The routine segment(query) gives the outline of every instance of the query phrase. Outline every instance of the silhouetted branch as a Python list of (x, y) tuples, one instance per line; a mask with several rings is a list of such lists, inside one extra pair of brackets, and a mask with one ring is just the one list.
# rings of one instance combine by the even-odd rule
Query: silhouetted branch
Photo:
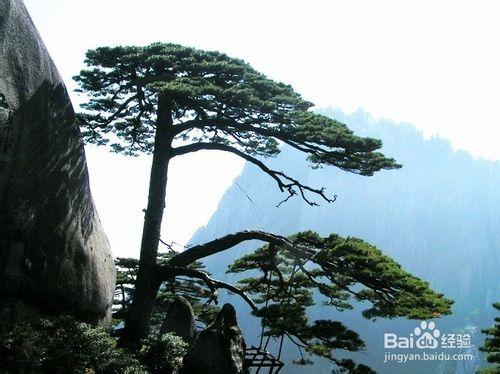
[(318, 195), (324, 200), (330, 203), (334, 202), (337, 197), (336, 195), (331, 199), (326, 196), (324, 187), (318, 189), (310, 187), (287, 175), (283, 172), (274, 170), (270, 168), (258, 159), (234, 147), (225, 144), (200, 142), (179, 147), (173, 149), (173, 157), (203, 150), (218, 150), (232, 153), (246, 160), (260, 168), (264, 172), (273, 178), (282, 192), (287, 191), (289, 195), (288, 197), (277, 204), (278, 207), (295, 195), (299, 194), (305, 202), (311, 206), (318, 206), (316, 202), (312, 201), (306, 196), (306, 192), (309, 192)]
[[(330, 274), (338, 274), (340, 270), (335, 262), (337, 260), (332, 258), (327, 261), (322, 261), (318, 263), (314, 256), (319, 252), (320, 248), (309, 247), (303, 244), (294, 243), (287, 238), (282, 236), (258, 230), (247, 230), (228, 235), (203, 244), (194, 246), (180, 253), (168, 261), (168, 266), (175, 267), (184, 267), (196, 261), (201, 259), (229, 249), (243, 242), (254, 240), (258, 240), (284, 247), (290, 254), (298, 259), (314, 262), (322, 267), (324, 271)], [(361, 273), (356, 273), (349, 276), (352, 280), (357, 282), (374, 291), (382, 301), (390, 304), (394, 294), (399, 292), (399, 291), (389, 287), (381, 280), (366, 277)], [(359, 297), (360, 295), (329, 277), (330, 281), (346, 291)], [(308, 270), (304, 269), (307, 277)]]
[(229, 249), (243, 242), (251, 240), (258, 240), (284, 246), (293, 254), (300, 258), (309, 259), (317, 252), (312, 249), (295, 244), (285, 237), (278, 235), (258, 230), (247, 230), (225, 236), (203, 244), (194, 246), (180, 253), (167, 263), (171, 266), (175, 266), (184, 267), (198, 260)]
[(178, 276), (186, 276), (191, 278), (195, 278), (203, 280), (213, 294), (218, 289), (225, 289), (240, 296), (251, 307), (253, 311), (257, 311), (258, 309), (254, 302), (239, 288), (229, 283), (214, 279), (207, 274), (205, 272), (189, 268), (183, 267), (161, 266), (157, 266), (156, 271), (156, 277), (162, 282), (170, 278)]

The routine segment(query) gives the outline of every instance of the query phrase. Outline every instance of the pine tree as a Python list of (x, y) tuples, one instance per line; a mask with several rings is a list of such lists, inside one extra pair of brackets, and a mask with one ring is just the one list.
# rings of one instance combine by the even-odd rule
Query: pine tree
[[(213, 290), (209, 289), (203, 281), (196, 279), (181, 277), (174, 277), (168, 279), (160, 286), (151, 318), (150, 324), (153, 331), (159, 331), (171, 302), (178, 296), (184, 297), (191, 305), (198, 321), (206, 325), (210, 322), (217, 313), (219, 308), (213, 305), (218, 303), (217, 295)], [(116, 322), (124, 320), (130, 308), (133, 299), (139, 264), (139, 260), (132, 258), (116, 258), (115, 263), (117, 270), (117, 277), (115, 293), (113, 317)], [(171, 251), (169, 252), (159, 253), (157, 262), (160, 266), (167, 263), (176, 253)], [(197, 261), (189, 266), (189, 268), (209, 274), (205, 269), (203, 264)]]
[[(259, 231), (242, 231), (199, 246), (192, 247), (161, 264), (157, 260), (161, 226), (164, 210), (169, 163), (173, 158), (202, 150), (217, 150), (234, 154), (259, 168), (276, 182), (278, 188), (286, 194), (282, 203), (297, 195), (310, 205), (317, 205), (317, 199), (332, 202), (323, 187), (310, 186), (279, 170), (274, 170), (266, 165), (265, 158), (278, 155), (283, 144), (302, 152), (312, 167), (334, 166), (348, 172), (369, 176), (380, 170), (401, 167), (395, 161), (378, 152), (382, 144), (378, 139), (357, 137), (343, 124), (311, 111), (312, 103), (306, 101), (288, 85), (271, 80), (243, 61), (218, 52), (204, 51), (172, 44), (158, 43), (143, 47), (104, 47), (89, 51), (86, 57), (87, 68), (75, 78), (82, 92), (89, 96), (79, 115), (83, 136), (87, 142), (109, 146), (113, 151), (131, 155), (142, 153), (153, 154), (147, 207), (145, 214), (139, 262), (133, 300), (128, 313), (121, 344), (136, 348), (147, 334), (158, 291), (166, 280), (181, 276), (199, 279), (211, 289), (225, 288), (245, 299), (254, 310), (258, 309), (253, 301), (238, 287), (212, 278), (203, 271), (188, 267), (194, 262), (218, 252), (229, 249), (244, 241), (257, 239), (276, 246), (285, 245), (304, 256), (317, 259), (329, 252), (322, 250), (316, 253), (296, 246), (286, 238)], [(368, 289), (359, 294), (360, 299), (377, 300), (368, 315), (405, 315), (411, 317), (427, 312), (446, 313), (450, 304), (426, 304), (426, 298), (436, 299), (432, 293), (414, 293), (412, 299), (416, 303), (412, 308), (387, 289), (382, 267), (380, 277), (366, 277)], [(397, 284), (401, 292), (407, 286), (413, 292), (425, 286), (410, 277), (402, 277), (397, 280), (411, 284)], [(339, 279), (331, 274), (326, 291), (341, 295), (335, 284), (346, 282), (347, 270)], [(355, 272), (371, 265), (358, 258)]]
[[(500, 317), (495, 317), (495, 324), (490, 328), (482, 330), (483, 333), (487, 335), (484, 344), (480, 349), (483, 352), (487, 352), (487, 361), (492, 364), (497, 364), (493, 367), (484, 369), (479, 372), (485, 374), (496, 374), (500, 373)], [(493, 306), (496, 310), (500, 311), (500, 302), (498, 302), (493, 304)]]
[[(307, 315), (307, 309), (319, 303), (343, 311), (353, 308), (352, 302), (369, 302), (371, 307), (362, 312), (366, 318), (384, 317), (388, 318), (403, 317), (418, 319), (434, 318), (443, 314), (449, 314), (451, 301), (430, 289), (428, 284), (406, 272), (395, 262), (375, 247), (359, 239), (342, 237), (334, 235), (324, 238), (313, 232), (301, 232), (281, 244), (268, 244), (234, 262), (229, 268), (230, 273), (250, 273), (251, 277), (239, 280), (243, 291), (253, 296), (253, 301), (259, 306), (253, 314), (261, 318), (263, 336), (280, 339), (280, 351), (285, 340), (296, 345), (300, 354), (295, 363), (300, 364), (312, 363), (303, 353), (324, 357), (350, 372), (371, 372), (366, 366), (356, 365), (350, 360), (339, 359), (333, 355), (332, 350), (339, 349), (357, 351), (365, 347), (357, 333), (349, 329), (340, 322), (331, 320), (310, 320)], [(255, 275), (258, 270), (261, 276)]]

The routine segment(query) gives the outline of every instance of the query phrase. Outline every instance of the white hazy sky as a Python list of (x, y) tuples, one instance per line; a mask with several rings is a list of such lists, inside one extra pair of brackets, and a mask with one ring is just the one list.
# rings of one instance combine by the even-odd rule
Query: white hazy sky
[[(355, 1), (334, 1), (330, 0), (286, 1), (185, 0), (181, 1), (153, 0), (24, 0), (70, 91), (75, 87), (71, 79), (81, 68), (85, 50), (105, 45), (130, 44), (142, 45), (157, 41), (173, 42), (205, 49), (215, 49), (246, 60), (271, 78), (292, 84), (304, 97), (320, 106), (331, 105), (349, 113), (361, 107), (373, 115), (411, 123), (428, 135), (439, 134), (452, 142), (455, 148), (466, 149), (477, 157), (500, 159), (499, 135), (500, 59), (498, 14), (500, 9), (499, 1)], [(150, 159), (144, 157), (136, 159), (125, 158), (88, 147), (87, 152), (93, 192), (104, 226), (116, 256), (137, 256), (142, 226), (142, 210), (145, 206)], [(241, 169), (242, 161), (215, 153), (200, 153), (176, 161), (171, 171), (168, 188), (167, 215), (163, 231), (164, 240), (186, 243), (195, 229), (208, 221), (224, 191)]]

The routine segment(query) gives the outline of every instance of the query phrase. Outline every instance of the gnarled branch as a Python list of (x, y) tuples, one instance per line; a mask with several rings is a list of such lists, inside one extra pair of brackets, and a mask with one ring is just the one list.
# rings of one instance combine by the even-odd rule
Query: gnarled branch
[(173, 157), (203, 150), (218, 150), (232, 153), (246, 160), (255, 165), (275, 180), (281, 192), (287, 191), (289, 195), (287, 198), (277, 204), (278, 207), (295, 195), (299, 194), (305, 202), (311, 206), (317, 206), (318, 204), (307, 197), (306, 192), (310, 192), (319, 196), (330, 204), (335, 201), (337, 197), (336, 195), (331, 199), (326, 196), (324, 187), (316, 189), (306, 185), (282, 172), (271, 169), (258, 159), (234, 147), (225, 144), (200, 142), (175, 148), (173, 151)]
[[(334, 258), (324, 261), (318, 262), (314, 257), (321, 249), (303, 244), (294, 243), (287, 238), (282, 236), (258, 230), (247, 230), (227, 235), (201, 245), (193, 246), (169, 260), (167, 264), (170, 267), (185, 267), (194, 262), (201, 259), (229, 249), (241, 243), (253, 240), (257, 240), (284, 247), (290, 254), (298, 259), (314, 262), (320, 266), (326, 271), (332, 273), (338, 273), (339, 269)], [(359, 273), (348, 275), (352, 280), (363, 285), (377, 294), (380, 299), (387, 303), (391, 303), (394, 293), (398, 293), (398, 290), (389, 288), (378, 279), (370, 279)], [(346, 287), (341, 287), (346, 291)]]
[(252, 300), (239, 288), (229, 283), (212, 278), (205, 272), (190, 268), (182, 267), (177, 267), (162, 265), (164, 266), (157, 266), (155, 275), (160, 283), (170, 278), (178, 276), (186, 276), (191, 278), (195, 278), (203, 280), (213, 294), (217, 289), (225, 289), (240, 296), (251, 307), (253, 311), (257, 311), (259, 309)]
[(168, 266), (180, 267), (184, 267), (198, 260), (229, 249), (243, 242), (253, 240), (259, 240), (265, 242), (284, 246), (293, 254), (300, 258), (309, 259), (317, 252), (312, 249), (295, 244), (285, 237), (278, 235), (258, 230), (247, 230), (227, 235), (204, 244), (193, 246), (174, 257), (168, 262)]

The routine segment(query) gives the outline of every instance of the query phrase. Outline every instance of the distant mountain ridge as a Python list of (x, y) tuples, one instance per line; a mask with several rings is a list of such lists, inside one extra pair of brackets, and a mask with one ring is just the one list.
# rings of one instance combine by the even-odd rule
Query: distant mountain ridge
[[(394, 158), (404, 166), (401, 170), (383, 171), (370, 178), (345, 173), (329, 166), (316, 171), (308, 167), (303, 155), (286, 147), (277, 158), (265, 161), (275, 169), (282, 170), (312, 186), (325, 186), (329, 195), (338, 195), (337, 202), (330, 204), (320, 202), (320, 207), (310, 207), (297, 197), (278, 208), (274, 206), (283, 198), (271, 179), (249, 163), (222, 198), (218, 208), (206, 226), (198, 230), (192, 239), (192, 243), (200, 243), (228, 233), (246, 229), (260, 229), (287, 235), (303, 230), (312, 229), (324, 235), (334, 232), (344, 236), (357, 236), (377, 246), (417, 276), (430, 282), (433, 287), (455, 300), (454, 316), (436, 320), (436, 324), (449, 332), (469, 326), (477, 330), (491, 324), (493, 319), (492, 303), (500, 298), (500, 162), (476, 159), (464, 151), (454, 151), (449, 141), (436, 137), (425, 139), (412, 125), (395, 123), (384, 119), (376, 120), (361, 110), (350, 115), (328, 108), (319, 112), (347, 124), (356, 134), (383, 139), (383, 153)], [(382, 373), (441, 372), (472, 373), (479, 361), (452, 363), (417, 363), (409, 365), (383, 364), (382, 334), (390, 329), (409, 332), (416, 321), (391, 321), (379, 320), (375, 323), (364, 320), (355, 312), (338, 313), (319, 306), (311, 313), (347, 322), (355, 331), (360, 331), (367, 344), (366, 353), (354, 356)], [(235, 278), (224, 274), (227, 265), (247, 251), (258, 247), (258, 243), (223, 253), (206, 260), (207, 267), (213, 274), (231, 280)], [(249, 319), (243, 323), (248, 336), (256, 335), (256, 322)], [(313, 368), (315, 373), (330, 373), (328, 364), (322, 362)], [(290, 363), (285, 369), (285, 373), (303, 372), (303, 368), (293, 368)], [(473, 344), (480, 345), (484, 337), (477, 333), (473, 336)], [(247, 314), (248, 310), (241, 303), (242, 313)], [(294, 353), (286, 351), (287, 360)]]

